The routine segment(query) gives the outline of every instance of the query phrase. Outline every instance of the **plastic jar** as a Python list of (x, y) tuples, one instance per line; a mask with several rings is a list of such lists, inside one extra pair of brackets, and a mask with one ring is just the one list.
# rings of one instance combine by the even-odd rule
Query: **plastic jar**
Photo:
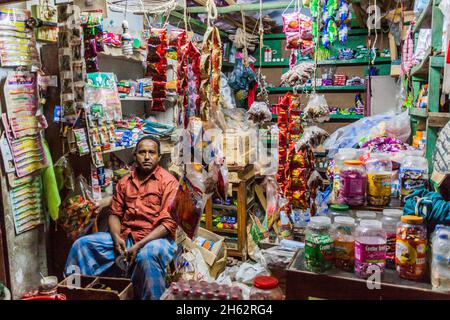
[(369, 205), (380, 206), (388, 206), (390, 202), (391, 197), (392, 177), (392, 161), (383, 156), (379, 155), (374, 155), (365, 163), (367, 174), (367, 202)]
[(344, 165), (344, 160), (350, 160), (358, 158), (358, 150), (350, 148), (342, 148), (334, 157), (333, 177), (332, 198), (332, 202), (338, 204), (344, 204), (343, 199), (340, 194), (341, 190), (341, 184), (340, 173)]
[(341, 191), (338, 193), (343, 203), (353, 206), (359, 206), (364, 205), (365, 201), (365, 194), (366, 190), (367, 176), (363, 165), (361, 161), (357, 160), (346, 160), (342, 169), (340, 173), (340, 185)]
[(400, 176), (400, 188), (401, 200), (404, 204), (404, 198), (415, 190), (418, 189), (423, 188), (428, 186), (428, 163), (426, 158), (412, 154), (404, 158), (400, 167), (399, 178)]
[(334, 240), (334, 264), (336, 268), (340, 269), (345, 271), (352, 272), (354, 268), (354, 241), (355, 221), (352, 217), (337, 216), (334, 221), (331, 231), (332, 236)]
[(382, 219), (381, 217), (382, 226), (386, 233), (387, 238), (386, 259), (386, 268), (395, 269), (395, 258), (396, 236), (396, 231), (397, 225), (403, 213), (403, 210), (393, 209), (384, 209)]
[(329, 216), (330, 214), (331, 223), (333, 223), (335, 218), (335, 217), (342, 216), (346, 216), (346, 217), (350, 216), (349, 207), (348, 205), (342, 204), (334, 204), (330, 205), (330, 211)]
[(276, 278), (269, 276), (256, 276), (253, 281), (253, 286), (250, 291), (249, 300), (283, 300), (283, 293), (279, 286), (279, 282)]
[(367, 278), (375, 272), (377, 271), (383, 274), (384, 272), (386, 261), (386, 234), (382, 227), (382, 223), (377, 220), (361, 220), (360, 225), (356, 228), (355, 235), (355, 274), (361, 278)]
[(310, 221), (306, 229), (305, 236), (305, 268), (310, 271), (319, 273), (331, 269), (333, 262), (333, 239), (330, 233), (331, 222), (330, 218), (322, 216), (318, 216), (316, 217), (311, 217)]
[(375, 212), (371, 211), (357, 211), (356, 214), (356, 224), (359, 225), (362, 220), (377, 220), (377, 216)]
[(433, 287), (433, 290), (450, 293), (450, 226), (437, 225), (432, 240), (432, 251), (431, 274), (431, 283)]
[(423, 223), (423, 218), (419, 216), (409, 215), (406, 216), (402, 216), (397, 225), (396, 242), (396, 253), (395, 257), (396, 269), (400, 277), (411, 280), (420, 280), (424, 277), (426, 269), (426, 257), (427, 241), (426, 228)]

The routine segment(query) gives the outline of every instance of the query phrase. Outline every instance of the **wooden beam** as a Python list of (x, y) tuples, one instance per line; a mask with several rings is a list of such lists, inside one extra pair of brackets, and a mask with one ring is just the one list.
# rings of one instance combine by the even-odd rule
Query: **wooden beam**
[[(291, 1), (281, 1), (279, 2), (263, 3), (263, 10), (269, 10), (284, 9), (288, 7)], [(231, 13), (236, 12), (241, 12), (241, 4), (235, 4), (224, 7), (218, 7), (217, 10), (219, 14)], [(256, 11), (260, 11), (260, 4), (242, 4), (242, 10), (245, 12)], [(188, 7), (188, 13), (207, 13), (207, 8), (203, 6)], [(195, 0), (193, 1), (199, 4), (207, 2), (204, 0)]]

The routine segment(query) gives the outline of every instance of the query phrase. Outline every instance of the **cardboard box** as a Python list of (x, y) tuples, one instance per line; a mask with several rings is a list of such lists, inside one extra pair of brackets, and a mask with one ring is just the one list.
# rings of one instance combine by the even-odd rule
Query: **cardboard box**
[(130, 279), (122, 278), (101, 277), (93, 276), (87, 276), (79, 274), (72, 274), (58, 284), (58, 293), (64, 294), (68, 300), (130, 300), (134, 299), (134, 293), (131, 281)]
[(205, 261), (209, 266), (213, 266), (217, 258), (220, 257), (223, 249), (224, 237), (218, 235), (203, 228), (199, 227), (197, 235), (198, 236), (215, 242), (211, 249), (211, 250), (206, 249), (198, 245), (192, 240), (186, 237), (183, 243), (187, 247), (191, 249), (196, 248), (200, 251)]

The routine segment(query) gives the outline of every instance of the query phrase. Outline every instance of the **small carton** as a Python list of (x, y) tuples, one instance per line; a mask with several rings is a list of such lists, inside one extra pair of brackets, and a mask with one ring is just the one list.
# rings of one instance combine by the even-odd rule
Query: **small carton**
[(225, 238), (203, 228), (199, 227), (199, 229), (196, 237), (201, 237), (207, 240), (214, 241), (214, 245), (209, 250), (200, 246), (194, 242), (195, 238), (192, 240), (186, 237), (183, 243), (190, 249), (197, 248), (201, 253), (206, 262), (209, 266), (213, 266), (217, 258), (220, 256), (224, 241)]

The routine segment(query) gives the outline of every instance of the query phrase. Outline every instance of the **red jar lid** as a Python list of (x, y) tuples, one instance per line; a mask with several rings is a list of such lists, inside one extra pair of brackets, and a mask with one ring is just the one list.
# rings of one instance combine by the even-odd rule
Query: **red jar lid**
[(279, 282), (276, 278), (269, 276), (258, 276), (254, 278), (253, 285), (258, 288), (263, 289), (273, 289), (277, 287), (279, 283)]

